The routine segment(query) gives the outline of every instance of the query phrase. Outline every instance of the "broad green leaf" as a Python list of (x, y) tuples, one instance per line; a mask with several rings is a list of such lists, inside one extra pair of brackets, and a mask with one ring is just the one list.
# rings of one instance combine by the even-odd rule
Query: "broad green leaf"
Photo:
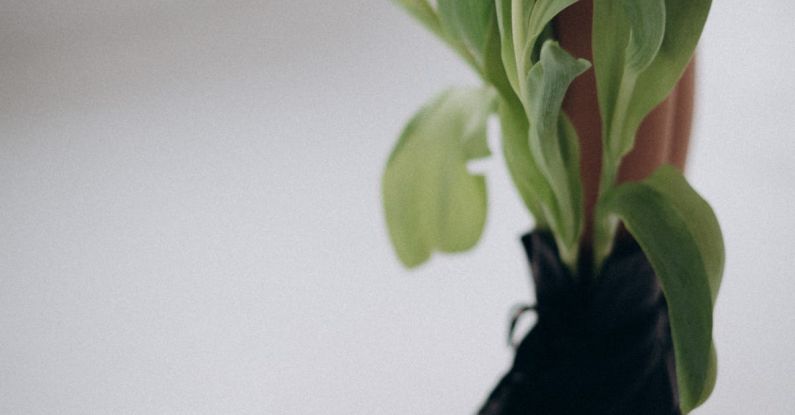
[(590, 67), (590, 63), (582, 59), (576, 59), (560, 47), (556, 41), (546, 41), (542, 48), (539, 61), (529, 72), (526, 84), (525, 98), (527, 115), (530, 123), (529, 136), (530, 149), (538, 169), (549, 184), (554, 196), (553, 200), (541, 201), (548, 206), (553, 217), (549, 219), (550, 225), (559, 242), (562, 257), (568, 265), (573, 266), (582, 229), (583, 221), (582, 192), (580, 181), (578, 143), (576, 133), (568, 121), (561, 117), (561, 107), (566, 92), (571, 82)]
[(665, 0), (665, 34), (656, 57), (640, 75), (636, 85), (636, 89), (630, 106), (633, 110), (628, 115), (627, 121), (628, 125), (627, 130), (634, 135), (643, 118), (668, 95), (679, 80), (692, 57), (696, 46), (699, 40), (711, 6), (711, 0)]
[(603, 188), (612, 185), (621, 158), (632, 149), (636, 132), (644, 117), (669, 94), (681, 76), (692, 56), (699, 39), (711, 5), (711, 0), (595, 0), (593, 23), (593, 50), (600, 110), (602, 116), (607, 168), (603, 168)]
[(606, 194), (598, 206), (599, 215), (614, 215), (622, 220), (629, 231), (639, 243), (660, 280), (667, 301), (676, 360), (677, 376), (682, 412), (686, 413), (704, 402), (714, 388), (717, 366), (712, 337), (712, 317), (714, 305), (722, 277), (724, 258), (722, 234), (713, 210), (690, 186), (682, 175), (674, 167), (666, 166), (659, 169), (645, 181), (620, 185)]
[(692, 188), (679, 171), (669, 165), (660, 168), (657, 173), (645, 180), (650, 185), (666, 196), (677, 210), (687, 214), (690, 221), (689, 225), (692, 232), (696, 236), (695, 241), (703, 260), (706, 273), (709, 278), (710, 287), (713, 303), (718, 294), (725, 263), (725, 249), (718, 220), (708, 203), (696, 192)]
[(408, 267), (417, 266), (426, 261), (434, 251), (459, 252), (469, 249), (476, 244), (482, 232), (486, 216), (486, 190), (483, 176), (469, 174), (467, 167), (468, 161), (489, 155), (486, 139), (486, 121), (495, 108), (496, 94), (492, 88), (449, 89), (423, 107), (408, 124), (390, 156), (382, 182), (383, 201), (390, 236), (399, 258)]
[(623, 0), (623, 4), (630, 26), (630, 37), (626, 52), (626, 73), (638, 74), (648, 67), (656, 56), (663, 41), (665, 30), (666, 13), (664, 0)]
[(442, 26), (450, 36), (462, 42), (470, 53), (474, 56), (479, 67), (484, 67), (485, 63), (486, 47), (489, 41), (490, 32), (496, 25), (495, 5), (494, 0), (438, 0), (438, 11)]
[[(691, 58), (700, 36), (711, 5), (711, 0), (595, 0), (593, 20), (593, 48), (598, 97), (602, 122), (603, 151), (600, 194), (604, 193), (614, 186), (621, 160), (634, 146), (635, 136), (640, 124), (653, 108), (665, 99), (677, 83)], [(597, 265), (609, 251), (616, 228), (613, 223), (597, 218), (595, 225), (595, 252)]]

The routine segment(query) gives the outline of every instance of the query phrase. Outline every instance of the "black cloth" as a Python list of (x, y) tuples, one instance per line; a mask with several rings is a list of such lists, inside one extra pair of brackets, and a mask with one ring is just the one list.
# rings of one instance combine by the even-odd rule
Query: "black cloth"
[(548, 233), (534, 232), (522, 238), (531, 265), (536, 294), (537, 323), (518, 346), (513, 366), (496, 387), (478, 415), (512, 415), (516, 414), (553, 415), (573, 414), (614, 415), (679, 415), (673, 350), (665, 300), (657, 279), (644, 254), (634, 241), (627, 239), (617, 245), (598, 276), (573, 278), (560, 261), (553, 238)]

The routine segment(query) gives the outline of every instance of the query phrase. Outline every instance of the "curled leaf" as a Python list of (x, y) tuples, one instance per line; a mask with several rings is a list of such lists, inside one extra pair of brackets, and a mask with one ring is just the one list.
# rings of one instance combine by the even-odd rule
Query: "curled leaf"
[(561, 113), (561, 107), (566, 92), (571, 82), (590, 67), (590, 63), (582, 59), (577, 59), (561, 48), (557, 42), (548, 41), (543, 44), (539, 62), (529, 71), (525, 96), (527, 115), (530, 121), (529, 138), (530, 148), (536, 164), (552, 190), (553, 199), (541, 202), (548, 207), (549, 223), (560, 244), (562, 259), (573, 268), (583, 224), (582, 192), (579, 171), (579, 146), (575, 131)]

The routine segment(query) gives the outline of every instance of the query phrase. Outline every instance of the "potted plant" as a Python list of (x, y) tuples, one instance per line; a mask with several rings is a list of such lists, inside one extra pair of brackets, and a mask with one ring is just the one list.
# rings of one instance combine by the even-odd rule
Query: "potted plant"
[[(558, 43), (551, 21), (575, 0), (394, 0), (461, 57), (482, 78), (483, 86), (445, 90), (421, 109), (406, 126), (388, 160), (382, 184), (384, 206), (390, 237), (398, 257), (408, 267), (416, 267), (429, 259), (433, 252), (462, 252), (474, 247), (483, 230), (487, 208), (485, 179), (467, 170), (468, 161), (490, 156), (486, 140), (486, 121), (495, 113), (500, 121), (502, 151), (516, 189), (536, 223), (536, 230), (524, 238), (536, 286), (538, 323), (517, 348), (515, 363), (483, 405), (480, 414), (635, 413), (687, 413), (708, 399), (716, 379), (716, 356), (712, 338), (712, 314), (724, 267), (724, 248), (719, 224), (709, 204), (692, 188), (679, 170), (665, 165), (642, 181), (619, 184), (616, 179), (621, 159), (633, 148), (638, 127), (646, 115), (669, 94), (690, 61), (709, 11), (711, 0), (595, 0), (593, 15), (593, 62), (575, 58)], [(589, 69), (595, 70), (603, 144), (599, 194), (593, 217), (585, 217), (577, 132), (560, 107), (571, 82)], [(584, 232), (586, 221), (593, 221), (593, 236)], [(619, 238), (624, 228), (632, 237)]]

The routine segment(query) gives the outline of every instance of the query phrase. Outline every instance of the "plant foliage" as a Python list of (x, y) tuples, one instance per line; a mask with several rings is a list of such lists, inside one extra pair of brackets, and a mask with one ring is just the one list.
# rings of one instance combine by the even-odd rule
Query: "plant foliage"
[[(575, 272), (585, 219), (579, 168), (579, 138), (560, 106), (570, 83), (592, 65), (587, 61), (574, 58), (555, 41), (550, 21), (577, 0), (394, 0), (458, 54), (483, 79), (484, 87), (448, 90), (424, 106), (407, 125), (391, 155), (383, 179), (383, 199), (390, 236), (401, 261), (410, 268), (422, 264), (435, 252), (461, 252), (474, 246), (481, 235), (486, 218), (485, 179), (466, 170), (468, 161), (489, 155), (486, 143), (486, 122), (496, 112), (501, 126), (502, 152), (516, 189), (539, 227), (552, 231), (564, 263)], [(602, 174), (595, 218), (595, 270), (610, 253), (617, 224), (622, 221), (644, 250), (661, 282), (668, 304), (675, 351), (682, 412), (686, 413), (707, 399), (715, 383), (716, 361), (712, 335), (712, 314), (723, 271), (724, 250), (720, 227), (711, 208), (673, 167), (664, 166), (643, 182), (614, 184), (621, 160), (633, 147), (638, 126), (648, 113), (670, 93), (691, 58), (709, 12), (711, 0), (594, 0), (593, 46), (599, 105), (603, 128)]]
[(724, 262), (724, 248), (719, 224), (707, 202), (698, 195), (677, 170), (669, 166), (664, 166), (642, 182), (623, 184), (610, 190), (600, 204), (600, 215), (612, 215), (620, 218), (639, 243), (649, 259), (660, 281), (667, 300), (677, 368), (677, 376), (682, 411), (686, 413), (707, 399), (713, 388), (717, 369), (714, 346), (712, 340), (712, 315), (723, 272)]
[[(605, 193), (613, 186), (621, 160), (634, 146), (635, 135), (641, 122), (651, 110), (667, 97), (680, 78), (692, 56), (709, 12), (711, 0), (595, 0), (593, 24), (593, 52), (602, 125), (603, 149), (602, 176), (600, 182), (600, 192)], [(603, 222), (596, 222), (596, 250), (598, 259), (602, 259), (609, 253), (615, 227)]]

